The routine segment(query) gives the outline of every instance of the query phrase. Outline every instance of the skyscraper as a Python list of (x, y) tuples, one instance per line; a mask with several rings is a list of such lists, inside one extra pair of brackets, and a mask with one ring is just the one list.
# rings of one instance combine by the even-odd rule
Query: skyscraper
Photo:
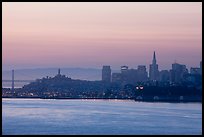
[(137, 81), (147, 81), (148, 77), (147, 75), (146, 66), (144, 65), (139, 65), (137, 69)]
[(128, 70), (128, 66), (121, 66), (121, 73), (127, 72)]
[(175, 63), (173, 64), (172, 65), (172, 69), (170, 71), (171, 75), (170, 73), (170, 78), (171, 82), (175, 82), (178, 83), (183, 81), (184, 80), (184, 76), (189, 73), (188, 72), (188, 71), (185, 65), (180, 64), (176, 63)]
[(110, 66), (103, 66), (102, 73), (102, 81), (106, 82), (110, 82), (111, 80), (111, 70)]
[(158, 64), (156, 64), (156, 57), (155, 50), (153, 56), (152, 64), (150, 64), (149, 72), (149, 76), (150, 80), (158, 80), (159, 76)]

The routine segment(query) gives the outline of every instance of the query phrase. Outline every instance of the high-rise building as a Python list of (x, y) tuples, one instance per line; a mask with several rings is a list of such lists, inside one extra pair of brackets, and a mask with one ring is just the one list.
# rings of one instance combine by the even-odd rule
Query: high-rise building
[(156, 57), (155, 50), (153, 56), (152, 64), (150, 64), (149, 72), (149, 76), (150, 80), (153, 80), (154, 81), (159, 79), (159, 75), (158, 64), (156, 64)]
[(121, 66), (121, 73), (127, 72), (128, 70), (128, 66)]
[(182, 82), (184, 79), (184, 75), (188, 74), (188, 71), (185, 65), (180, 64), (176, 63), (172, 64), (172, 70), (169, 72), (171, 72), (170, 76), (171, 80), (171, 82), (177, 82), (175, 83)]
[(107, 82), (111, 82), (111, 70), (110, 66), (103, 66), (102, 71), (102, 81)]
[(146, 66), (144, 65), (139, 65), (137, 69), (137, 81), (143, 81), (141, 82), (146, 81), (147, 81), (148, 77), (146, 69)]
[(137, 80), (137, 70), (132, 68), (130, 69), (128, 69), (128, 66), (121, 66), (121, 80), (123, 84), (134, 84)]
[(121, 79), (123, 83), (128, 83), (130, 78), (129, 77), (129, 71), (128, 66), (121, 66)]

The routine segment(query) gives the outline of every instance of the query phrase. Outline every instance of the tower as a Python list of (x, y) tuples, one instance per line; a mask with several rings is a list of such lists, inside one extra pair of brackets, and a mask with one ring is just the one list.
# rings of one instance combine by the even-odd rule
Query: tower
[(12, 70), (12, 93), (14, 93), (14, 70)]
[(153, 57), (152, 64), (150, 64), (149, 72), (149, 76), (150, 80), (155, 80), (153, 81), (158, 80), (159, 76), (158, 64), (156, 62), (156, 54), (154, 50)]
[(156, 57), (155, 50), (153, 56), (152, 64), (156, 64)]
[(137, 77), (138, 81), (146, 81), (148, 78), (147, 74), (146, 67), (145, 65), (139, 65), (137, 69), (137, 75), (138, 79)]
[(111, 70), (110, 66), (103, 66), (102, 71), (102, 81), (106, 82), (110, 82), (111, 80)]
[[(176, 63), (175, 63), (173, 64), (172, 65), (172, 70), (171, 68), (170, 78), (171, 82), (175, 82), (178, 83), (183, 81), (184, 79), (184, 77), (187, 73), (188, 75), (188, 70), (185, 65), (180, 64)], [(192, 67), (191, 69), (191, 74), (192, 72)]]

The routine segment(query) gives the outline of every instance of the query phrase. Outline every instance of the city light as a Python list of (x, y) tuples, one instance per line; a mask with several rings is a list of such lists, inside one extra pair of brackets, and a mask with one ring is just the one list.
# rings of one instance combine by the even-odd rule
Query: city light
[(139, 90), (139, 89), (142, 90), (145, 88), (143, 86), (139, 86), (139, 88), (137, 85), (136, 89)]

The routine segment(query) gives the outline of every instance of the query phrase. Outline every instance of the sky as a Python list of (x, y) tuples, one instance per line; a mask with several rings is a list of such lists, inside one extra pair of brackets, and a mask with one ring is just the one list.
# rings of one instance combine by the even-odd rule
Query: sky
[(64, 2), (57, 3), (53, 2), (47, 3), (30, 2), (26, 3), (21, 2), (17, 3), (13, 2), (2, 2), (2, 8), (2, 66), (3, 70), (7, 70), (23, 68), (69, 67), (94, 68), (102, 68), (103, 65), (110, 65), (112, 69), (120, 69), (120, 66), (126, 65), (130, 68), (137, 68), (138, 65), (146, 65), (147, 69), (152, 61), (154, 50), (156, 53), (157, 62), (159, 66), (159, 70), (171, 68), (171, 64), (176, 62), (181, 64), (185, 64), (188, 68), (193, 67), (199, 67), (199, 64), (202, 59), (202, 2), (166, 2), (162, 3), (156, 2), (119, 2), (115, 3), (97, 2)]

